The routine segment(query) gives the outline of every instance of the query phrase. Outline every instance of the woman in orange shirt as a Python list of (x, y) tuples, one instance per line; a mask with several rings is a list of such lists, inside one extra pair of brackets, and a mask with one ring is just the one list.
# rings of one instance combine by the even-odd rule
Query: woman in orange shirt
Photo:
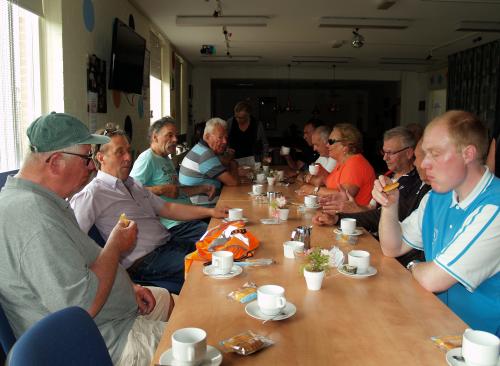
[(329, 147), (329, 156), (338, 161), (333, 171), (327, 177), (325, 183), (326, 187), (316, 187), (305, 185), (301, 188), (301, 192), (305, 194), (316, 194), (319, 196), (326, 196), (341, 191), (347, 191), (354, 199), (357, 204), (361, 206), (367, 206), (370, 202), (372, 198), (371, 193), (375, 177), (374, 169), (361, 153), (362, 147), (362, 136), (359, 130), (351, 124), (344, 123), (336, 125), (331, 133), (328, 141)]

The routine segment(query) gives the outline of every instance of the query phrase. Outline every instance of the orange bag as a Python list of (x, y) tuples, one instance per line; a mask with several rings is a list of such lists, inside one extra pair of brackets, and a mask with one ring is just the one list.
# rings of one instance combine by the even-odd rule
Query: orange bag
[(196, 244), (196, 250), (185, 257), (185, 273), (188, 273), (193, 260), (210, 261), (212, 257), (212, 252), (224, 250), (233, 252), (234, 259), (239, 259), (252, 256), (255, 249), (259, 246), (259, 241), (250, 232), (245, 229), (245, 225), (243, 221), (235, 221), (231, 222), (224, 222), (208, 230)]

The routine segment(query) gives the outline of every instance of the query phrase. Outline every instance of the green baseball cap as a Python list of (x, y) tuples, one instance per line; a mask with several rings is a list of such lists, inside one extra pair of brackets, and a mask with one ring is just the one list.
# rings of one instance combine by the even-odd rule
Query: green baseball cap
[(109, 137), (93, 134), (90, 133), (86, 125), (78, 119), (68, 114), (53, 112), (49, 114), (41, 116), (31, 123), (27, 130), (27, 135), (29, 139), (31, 151), (40, 153), (58, 150), (74, 145), (87, 144), (105, 144), (111, 141)]

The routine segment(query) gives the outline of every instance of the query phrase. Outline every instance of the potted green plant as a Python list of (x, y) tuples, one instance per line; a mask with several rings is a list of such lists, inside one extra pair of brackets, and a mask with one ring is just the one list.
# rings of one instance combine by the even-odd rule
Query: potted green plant
[(305, 252), (305, 263), (302, 267), (304, 275), (308, 289), (316, 291), (320, 289), (322, 284), (323, 279), (325, 275), (330, 269), (330, 253), (328, 249), (324, 249), (317, 247), (315, 247), (310, 249)]

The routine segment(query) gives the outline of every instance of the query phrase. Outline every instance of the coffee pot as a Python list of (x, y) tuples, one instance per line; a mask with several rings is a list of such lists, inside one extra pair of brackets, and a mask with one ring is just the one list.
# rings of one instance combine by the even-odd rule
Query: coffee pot
[(291, 240), (302, 242), (304, 243), (304, 250), (306, 250), (310, 249), (310, 239), (312, 230), (312, 226), (299, 226), (293, 230), (291, 234)]

